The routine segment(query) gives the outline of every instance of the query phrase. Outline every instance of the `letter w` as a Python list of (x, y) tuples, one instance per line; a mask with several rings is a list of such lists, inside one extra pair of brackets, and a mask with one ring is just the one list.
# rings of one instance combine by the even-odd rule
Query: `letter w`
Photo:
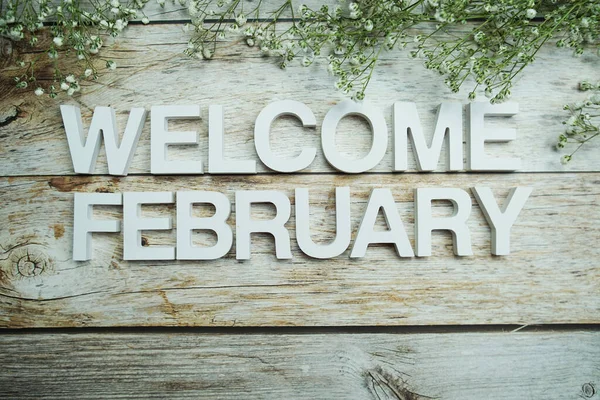
[(132, 108), (120, 146), (118, 145), (119, 135), (117, 129), (115, 111), (110, 107), (96, 107), (92, 119), (87, 138), (87, 141), (84, 133), (80, 109), (70, 105), (61, 105), (60, 108), (75, 172), (82, 174), (93, 174), (101, 144), (100, 137), (100, 131), (104, 138), (106, 150), (108, 169), (110, 175), (127, 175), (133, 156), (136, 147), (143, 128), (147, 112), (144, 108)]

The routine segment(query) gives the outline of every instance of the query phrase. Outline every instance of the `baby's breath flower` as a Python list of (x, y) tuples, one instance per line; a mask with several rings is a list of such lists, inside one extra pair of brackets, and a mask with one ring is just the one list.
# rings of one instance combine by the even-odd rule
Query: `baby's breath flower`
[(58, 47), (61, 47), (63, 44), (63, 37), (59, 36), (55, 37), (53, 39), (54, 44)]
[(106, 68), (111, 70), (115, 70), (117, 66), (117, 65), (114, 61), (110, 60), (106, 62)]
[(44, 89), (40, 87), (37, 87), (34, 92), (36, 96), (40, 96), (44, 94)]
[(595, 138), (600, 135), (600, 88), (585, 81), (580, 83), (580, 91), (593, 90), (599, 92), (591, 94), (586, 101), (564, 106), (564, 109), (570, 113), (569, 118), (562, 123), (565, 125), (565, 133), (559, 136), (557, 148), (562, 149), (566, 147), (568, 143), (574, 143), (578, 146), (568, 155), (563, 156), (561, 162), (565, 163), (569, 162), (582, 145)]
[(561, 163), (564, 165), (568, 164), (571, 161), (572, 157), (571, 155), (565, 155), (561, 157)]
[(205, 47), (202, 51), (202, 55), (204, 58), (205, 59), (211, 59), (213, 57), (213, 53), (212, 52), (209, 48)]
[(533, 9), (530, 8), (526, 10), (526, 16), (528, 19), (532, 19), (536, 17), (537, 13), (538, 12), (534, 9)]
[(246, 24), (247, 19), (245, 15), (243, 13), (239, 15), (238, 15), (235, 20), (238, 26), (240, 27)]

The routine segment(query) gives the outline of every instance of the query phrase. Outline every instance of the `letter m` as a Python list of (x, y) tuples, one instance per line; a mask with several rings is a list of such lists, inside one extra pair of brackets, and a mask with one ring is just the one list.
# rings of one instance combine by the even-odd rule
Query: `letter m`
[(395, 151), (394, 171), (405, 171), (408, 167), (407, 153), (408, 149), (408, 136), (410, 136), (418, 170), (425, 171), (434, 171), (437, 167), (444, 139), (448, 136), (447, 157), (447, 170), (456, 171), (463, 169), (463, 151), (462, 147), (463, 133), (462, 106), (457, 103), (444, 103), (440, 105), (436, 119), (433, 137), (430, 146), (428, 146), (415, 103), (397, 101), (394, 105), (394, 129)]

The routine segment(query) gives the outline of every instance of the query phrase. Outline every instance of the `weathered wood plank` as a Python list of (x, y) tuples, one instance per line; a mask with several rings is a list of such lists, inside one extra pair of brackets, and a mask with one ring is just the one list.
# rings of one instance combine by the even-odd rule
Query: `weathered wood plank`
[[(0, 237), (3, 253), (1, 262), (0, 325), (7, 327), (174, 325), (218, 326), (311, 325), (396, 325), (517, 323), (600, 323), (600, 248), (595, 245), (599, 240), (600, 175), (593, 173), (574, 174), (452, 174), (363, 175), (359, 176), (319, 175), (232, 177), (75, 177), (3, 178), (0, 189), (2, 231)], [(533, 186), (533, 192), (512, 229), (511, 256), (490, 256), (490, 230), (475, 202), (469, 221), (474, 257), (454, 257), (450, 234), (434, 233), (432, 257), (400, 259), (390, 245), (370, 246), (364, 259), (348, 259), (349, 250), (342, 255), (325, 261), (308, 259), (296, 245), (294, 212), (287, 224), (292, 240), (293, 260), (276, 260), (271, 236), (253, 235), (251, 260), (235, 261), (235, 246), (224, 259), (205, 262), (122, 262), (122, 234), (94, 234), (94, 256), (90, 262), (72, 262), (73, 192), (212, 190), (224, 192), (232, 202), (235, 189), (280, 190), (293, 199), (294, 187), (311, 187), (311, 231), (315, 240), (326, 242), (335, 236), (333, 187), (350, 186), (352, 199), (352, 237), (353, 241), (372, 187), (391, 188), (410, 239), (414, 245), (413, 189), (420, 187), (457, 187), (490, 186), (502, 200), (512, 186)], [(145, 245), (175, 245), (175, 231), (145, 232)], [(120, 206), (97, 211), (106, 218), (121, 219)], [(174, 207), (148, 210), (149, 214), (174, 217)], [(197, 234), (198, 245), (211, 245), (214, 239), (209, 235)], [(256, 207), (256, 218), (272, 218), (270, 209)], [(18, 267), (24, 258), (40, 268)], [(439, 213), (448, 213), (450, 208), (440, 205)], [(234, 227), (235, 213), (228, 221)]]
[(71, 398), (74, 392), (78, 398), (203, 398), (236, 399), (240, 398), (349, 399), (518, 399), (596, 399), (600, 374), (600, 332), (547, 332), (540, 333), (404, 334), (219, 335), (186, 333), (165, 334), (13, 334), (0, 336), (0, 360), (3, 370), (0, 379), (3, 394), (12, 398)]
[[(172, 158), (207, 158), (207, 111), (210, 104), (222, 104), (225, 110), (226, 156), (234, 159), (257, 159), (253, 138), (253, 122), (262, 108), (276, 99), (294, 99), (305, 103), (314, 111), (319, 127), (328, 109), (346, 97), (333, 89), (334, 79), (328, 75), (321, 61), (307, 69), (293, 62), (285, 72), (277, 67), (275, 59), (263, 57), (258, 50), (234, 42), (223, 47), (212, 61), (189, 60), (183, 53), (188, 37), (177, 24), (147, 26), (132, 26), (114, 46), (105, 48), (104, 57), (116, 60), (119, 66), (115, 72), (101, 77), (99, 86), (87, 87), (82, 95), (57, 101), (39, 98), (28, 92), (9, 90), (12, 74), (9, 68), (0, 71), (4, 92), (0, 97), (0, 115), (17, 114), (0, 128), (0, 174), (4, 176), (74, 174), (58, 104), (69, 103), (81, 106), (85, 124), (89, 124), (94, 106), (111, 105), (117, 110), (120, 126), (124, 127), (130, 107), (164, 104), (201, 104), (203, 121), (173, 124), (174, 128), (199, 130), (200, 146), (186, 150), (175, 148), (169, 152)], [(594, 144), (579, 152), (571, 164), (565, 167), (560, 164), (560, 153), (552, 148), (563, 129), (561, 122), (567, 115), (562, 109), (563, 104), (580, 100), (585, 97), (575, 89), (579, 80), (597, 76), (598, 59), (594, 54), (575, 59), (567, 52), (561, 52), (548, 45), (539, 52), (536, 62), (528, 68), (514, 89), (513, 100), (520, 104), (520, 113), (512, 118), (489, 118), (491, 125), (518, 128), (517, 140), (510, 143), (489, 145), (490, 153), (497, 156), (514, 156), (523, 158), (523, 171), (600, 171), (600, 161)], [(391, 139), (391, 108), (394, 101), (413, 101), (417, 103), (426, 133), (432, 134), (436, 107), (443, 101), (455, 101), (466, 104), (466, 92), (451, 95), (439, 76), (422, 68), (421, 61), (407, 58), (408, 52), (394, 52), (384, 55), (369, 89), (367, 99), (376, 105), (386, 116)], [(320, 129), (301, 129), (297, 121), (290, 118), (277, 122), (272, 135), (272, 148), (280, 156), (295, 155), (305, 146), (314, 146), (318, 149), (316, 161), (304, 172), (332, 172), (320, 149)], [(367, 125), (359, 120), (350, 119), (343, 121), (338, 132), (338, 148), (350, 157), (365, 155), (372, 139)], [(131, 169), (131, 173), (148, 173), (150, 164), (149, 121), (147, 121)], [(374, 171), (390, 172), (392, 168), (391, 140), (388, 153)], [(102, 149), (96, 173), (106, 173), (105, 157)], [(411, 152), (409, 168), (414, 171), (415, 165)], [(440, 161), (440, 169), (445, 165), (445, 150)], [(268, 170), (259, 162), (260, 173)]]
[[(151, 23), (156, 23), (172, 21), (190, 21), (190, 16), (186, 7), (181, 5), (177, 0), (172, 2), (167, 1), (164, 7), (160, 6), (157, 1), (151, 0), (143, 8), (143, 14), (149, 18)], [(284, 5), (285, 1), (281, 0), (264, 0), (259, 2), (252, 0), (241, 1), (237, 10), (242, 11), (250, 18), (256, 18), (255, 8), (260, 4), (258, 18), (263, 19), (268, 19), (272, 17), (272, 13), (278, 10)], [(332, 6), (340, 3), (334, 0), (318, 1), (314, 0), (298, 1), (294, 0), (292, 3), (293, 10), (291, 12), (289, 7), (285, 8), (279, 18), (284, 18), (299, 17), (298, 9), (301, 4), (305, 4), (313, 9), (318, 9), (324, 4)], [(226, 3), (223, 8), (219, 8), (214, 1), (207, 9), (208, 11), (213, 10), (216, 12), (222, 11), (230, 5)]]

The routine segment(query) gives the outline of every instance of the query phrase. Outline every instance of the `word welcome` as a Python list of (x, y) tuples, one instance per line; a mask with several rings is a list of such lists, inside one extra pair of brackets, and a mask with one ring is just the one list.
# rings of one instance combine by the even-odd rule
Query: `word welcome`
[[(233, 244), (233, 231), (227, 222), (231, 209), (230, 201), (223, 193), (208, 191), (181, 191), (175, 192), (75, 193), (73, 259), (82, 261), (92, 259), (92, 232), (121, 232), (120, 221), (91, 219), (93, 205), (114, 205), (123, 207), (123, 256), (125, 260), (212, 260), (226, 256)], [(472, 208), (470, 195), (464, 190), (456, 188), (416, 188), (414, 197), (415, 224), (415, 251), (412, 247), (392, 194), (389, 189), (377, 188), (372, 191), (350, 254), (351, 258), (364, 257), (370, 244), (381, 243), (393, 244), (399, 257), (430, 256), (433, 230), (447, 230), (452, 233), (454, 253), (460, 256), (472, 255), (470, 232), (467, 223)], [(271, 233), (275, 242), (276, 258), (281, 259), (292, 259), (290, 235), (285, 225), (291, 215), (291, 201), (285, 194), (279, 191), (241, 190), (235, 192), (235, 217), (236, 259), (250, 259), (251, 233)], [(350, 187), (339, 187), (335, 189), (336, 215), (336, 237), (327, 244), (316, 244), (311, 238), (309, 222), (309, 189), (295, 188), (296, 240), (301, 251), (310, 257), (324, 259), (339, 256), (349, 248), (351, 237)], [(527, 187), (516, 187), (511, 190), (503, 206), (499, 207), (490, 188), (476, 186), (472, 191), (491, 229), (491, 253), (497, 255), (505, 255), (510, 253), (510, 231), (532, 190)], [(171, 217), (150, 218), (141, 216), (141, 206), (145, 204), (165, 204), (176, 203), (177, 247), (142, 247), (141, 242), (141, 230), (172, 230)], [(257, 203), (269, 203), (275, 206), (276, 216), (269, 220), (256, 220), (251, 218), (251, 205)], [(193, 246), (192, 231), (210, 230), (217, 235), (217, 243), (210, 247)], [(439, 200), (448, 200), (453, 204), (454, 212), (450, 217), (432, 217), (432, 203)], [(209, 217), (194, 217), (191, 208), (196, 204), (211, 204), (216, 211)], [(374, 229), (379, 212), (384, 215), (388, 229), (384, 231)]]
[[(447, 137), (447, 171), (458, 171), (464, 169), (472, 171), (513, 171), (520, 168), (520, 158), (499, 158), (486, 155), (484, 146), (486, 142), (507, 142), (516, 139), (516, 129), (492, 129), (484, 127), (484, 116), (511, 116), (519, 113), (516, 102), (494, 105), (487, 103), (471, 103), (468, 107), (467, 133), (463, 133), (463, 120), (462, 105), (458, 103), (444, 103), (439, 106), (432, 141), (428, 146), (415, 103), (397, 101), (393, 106), (393, 144), (394, 156), (393, 171), (405, 171), (408, 167), (408, 141), (410, 137), (418, 171), (432, 171), (436, 169), (444, 141)], [(327, 162), (337, 170), (348, 173), (363, 173), (378, 165), (388, 149), (388, 130), (385, 118), (380, 110), (367, 104), (344, 101), (330, 108), (321, 124), (321, 146)], [(120, 145), (114, 108), (96, 106), (86, 140), (79, 108), (61, 104), (61, 112), (75, 172), (92, 175), (101, 145), (101, 134), (105, 143), (109, 175), (127, 175), (147, 114), (145, 108), (132, 108)], [(200, 118), (200, 105), (169, 105), (151, 107), (151, 174), (204, 174), (204, 162), (192, 160), (168, 160), (167, 147), (198, 145), (198, 133), (194, 131), (180, 132), (168, 130), (168, 120)], [(261, 162), (272, 170), (284, 173), (298, 172), (309, 167), (315, 158), (318, 149), (304, 146), (296, 157), (280, 157), (272, 152), (269, 141), (271, 124), (282, 116), (296, 116), (305, 128), (315, 128), (317, 123), (314, 113), (303, 103), (291, 100), (272, 102), (259, 112), (254, 125), (254, 141), (257, 155)], [(224, 115), (222, 106), (210, 105), (208, 115), (208, 174), (253, 174), (257, 173), (256, 160), (240, 160), (224, 159)], [(360, 159), (347, 159), (337, 151), (335, 143), (336, 130), (339, 123), (345, 116), (359, 116), (367, 121), (372, 132), (372, 143), (368, 154)], [(463, 167), (463, 138), (467, 143), (466, 165)]]

